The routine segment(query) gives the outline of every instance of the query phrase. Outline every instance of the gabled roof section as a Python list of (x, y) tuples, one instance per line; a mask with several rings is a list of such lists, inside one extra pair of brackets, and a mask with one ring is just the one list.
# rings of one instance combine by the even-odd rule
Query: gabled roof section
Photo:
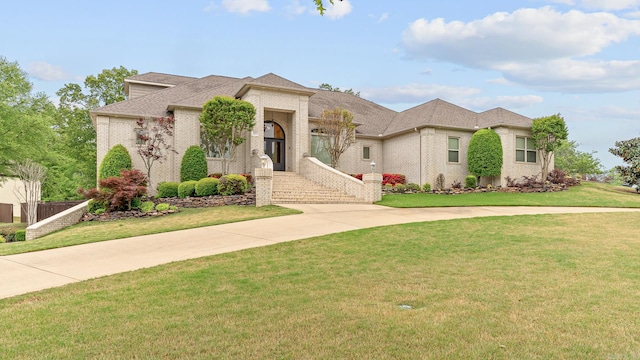
[(241, 79), (213, 75), (181, 84), (177, 86), (161, 90), (139, 97), (108, 105), (95, 110), (91, 112), (92, 119), (99, 114), (112, 115), (118, 115), (128, 117), (159, 117), (167, 115), (168, 105), (177, 101), (191, 97), (209, 89), (212, 89), (227, 84), (240, 81)]
[(450, 103), (440, 99), (436, 99), (404, 111), (398, 114), (390, 125), (385, 131), (384, 135), (392, 135), (417, 128), (421, 128), (426, 126), (437, 127), (442, 127), (458, 129), (473, 130), (477, 124), (477, 118), (478, 114), (472, 111)]
[(354, 122), (360, 124), (356, 129), (356, 133), (360, 135), (377, 136), (383, 133), (397, 114), (397, 112), (372, 102), (347, 93), (325, 90), (316, 90), (316, 93), (310, 97), (309, 104), (309, 117), (317, 119), (321, 117), (322, 112), (327, 109), (331, 110), (337, 107), (341, 107), (351, 112), (354, 116)]
[(250, 88), (258, 88), (278, 90), (306, 95), (310, 96), (314, 94), (316, 90), (313, 90), (296, 83), (272, 73), (268, 73), (251, 81), (246, 82), (236, 95), (238, 97), (242, 97)]
[(505, 109), (500, 107), (478, 114), (478, 124), (481, 128), (505, 126), (514, 127), (531, 128), (532, 124), (532, 119)]

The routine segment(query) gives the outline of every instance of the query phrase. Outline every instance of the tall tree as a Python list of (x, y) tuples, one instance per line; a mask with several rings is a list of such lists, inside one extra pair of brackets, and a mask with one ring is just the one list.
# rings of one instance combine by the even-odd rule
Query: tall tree
[(168, 141), (168, 138), (173, 136), (174, 125), (175, 121), (172, 115), (169, 117), (163, 117), (137, 120), (137, 127), (142, 130), (136, 134), (138, 146), (137, 152), (142, 159), (145, 166), (147, 178), (147, 183), (150, 190), (152, 189), (151, 176), (152, 167), (156, 161), (160, 163), (167, 158), (169, 152), (178, 153)]
[(203, 107), (203, 111), (199, 118), (207, 142), (211, 148), (212, 152), (222, 159), (223, 174), (229, 173), (229, 161), (234, 157), (237, 146), (244, 142), (247, 131), (255, 125), (255, 119), (256, 111), (253, 105), (249, 102), (228, 97), (222, 96), (217, 96), (207, 102)]
[(32, 85), (28, 79), (28, 75), (19, 66), (17, 62), (11, 62), (0, 56), (0, 176), (8, 174), (8, 167), (15, 163), (29, 159), (38, 162), (44, 158), (50, 145), (54, 144), (53, 132), (51, 125), (51, 115), (54, 107), (43, 93), (32, 94)]
[(503, 151), (500, 137), (493, 129), (481, 129), (474, 133), (470, 141), (467, 154), (468, 170), (474, 175), (478, 177), (488, 177), (492, 178), (500, 175), (503, 163)]
[(635, 185), (636, 191), (640, 192), (640, 137), (628, 140), (615, 142), (615, 148), (610, 148), (609, 152), (616, 156), (620, 157), (629, 166), (616, 166), (616, 170), (621, 174), (625, 182), (631, 185)]
[(554, 157), (554, 167), (563, 171), (568, 174), (579, 174), (583, 175), (592, 174), (603, 174), (603, 167), (599, 159), (595, 156), (596, 152), (583, 152), (576, 149), (580, 145), (575, 141), (571, 140), (567, 140), (562, 142), (560, 146), (555, 150)]
[(340, 157), (351, 145), (355, 143), (355, 125), (353, 122), (353, 115), (347, 110), (340, 108), (336, 108), (331, 110), (327, 109), (324, 110), (318, 123), (317, 129), (322, 139), (322, 144), (330, 159), (330, 166), (336, 169)]
[(546, 181), (549, 170), (549, 166), (554, 152), (568, 136), (568, 132), (565, 121), (559, 114), (538, 118), (533, 120), (532, 127), (533, 139), (535, 140), (537, 148), (541, 156), (542, 160), (541, 164), (542, 168), (542, 181)]
[(340, 88), (336, 87), (335, 88), (331, 85), (327, 83), (324, 83), (319, 86), (319, 89), (322, 89), (337, 92), (342, 92), (347, 93), (353, 95), (357, 97), (360, 97), (360, 91), (356, 92), (352, 89), (341, 90)]
[(60, 98), (56, 119), (56, 128), (59, 135), (59, 141), (55, 150), (71, 159), (67, 164), (66, 173), (72, 180), (69, 186), (73, 187), (71, 193), (75, 194), (78, 187), (87, 188), (95, 187), (96, 182), (96, 133), (89, 115), (89, 111), (101, 106), (125, 100), (126, 96), (124, 89), (124, 79), (138, 74), (138, 70), (130, 70), (121, 66), (103, 70), (97, 76), (91, 75), (87, 76), (84, 82), (84, 89), (80, 84), (70, 83), (66, 84), (56, 93)]

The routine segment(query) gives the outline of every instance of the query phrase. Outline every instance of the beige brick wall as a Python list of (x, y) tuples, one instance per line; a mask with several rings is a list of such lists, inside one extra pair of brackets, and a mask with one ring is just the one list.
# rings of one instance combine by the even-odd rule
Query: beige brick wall
[(361, 181), (351, 176), (330, 167), (313, 157), (305, 157), (300, 160), (300, 174), (313, 182), (349, 195), (352, 195), (360, 199), (364, 199), (364, 183)]
[[(504, 156), (503, 157), (503, 164), (500, 182), (501, 186), (506, 186), (506, 182), (505, 177), (508, 176), (515, 179), (520, 179), (522, 176), (541, 175), (541, 161), (540, 154), (537, 155), (537, 162), (533, 163), (517, 162), (515, 146), (516, 142), (516, 137), (531, 137), (532, 135), (531, 131), (520, 129), (513, 129), (502, 127), (494, 129), (500, 137), (502, 142)], [(553, 161), (550, 165), (549, 169), (553, 169), (554, 166)]]
[(389, 173), (394, 173), (405, 174), (407, 182), (419, 183), (420, 179), (420, 132), (410, 132), (385, 140), (383, 146), (384, 162), (384, 166), (380, 168), (376, 167), (378, 172)]
[[(356, 138), (356, 143), (351, 146), (347, 150), (340, 158), (337, 168), (342, 171), (352, 174), (366, 173), (370, 173), (371, 169), (370, 165), (372, 161), (376, 163), (375, 171), (380, 172), (384, 167), (383, 144), (381, 140), (364, 138)], [(363, 147), (367, 145), (370, 149), (370, 160), (363, 159)]]
[(53, 232), (78, 223), (82, 217), (87, 211), (89, 200), (82, 203), (55, 215), (34, 224), (26, 228), (26, 240), (32, 240)]

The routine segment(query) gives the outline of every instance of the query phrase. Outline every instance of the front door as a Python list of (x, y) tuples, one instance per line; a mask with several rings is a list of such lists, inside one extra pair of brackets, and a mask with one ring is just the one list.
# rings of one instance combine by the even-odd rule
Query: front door
[(273, 165), (273, 171), (285, 171), (285, 136), (281, 126), (274, 122), (265, 122), (264, 129), (264, 153), (271, 158)]

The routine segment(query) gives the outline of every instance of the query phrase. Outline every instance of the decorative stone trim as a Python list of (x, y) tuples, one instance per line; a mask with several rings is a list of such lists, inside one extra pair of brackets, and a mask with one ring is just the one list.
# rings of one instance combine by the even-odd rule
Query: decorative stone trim
[(89, 200), (82, 203), (57, 214), (27, 227), (26, 232), (26, 240), (32, 240), (69, 226), (73, 225), (79, 222), (82, 216), (87, 212)]

